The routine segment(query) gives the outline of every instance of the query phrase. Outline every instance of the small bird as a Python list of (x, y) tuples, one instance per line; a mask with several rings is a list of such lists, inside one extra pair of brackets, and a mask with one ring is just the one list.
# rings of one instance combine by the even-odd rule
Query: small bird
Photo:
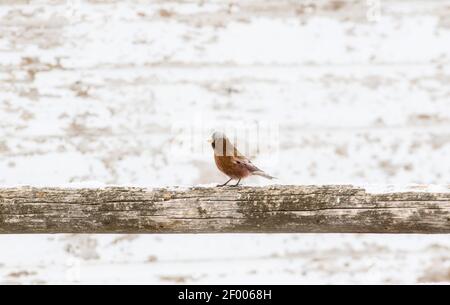
[(230, 179), (222, 185), (218, 185), (218, 187), (226, 186), (231, 180), (235, 179), (239, 181), (232, 187), (237, 187), (242, 179), (254, 175), (261, 176), (270, 179), (275, 179), (263, 171), (254, 165), (253, 165), (251, 161), (237, 150), (226, 136), (226, 135), (220, 132), (214, 132), (210, 141), (212, 147), (214, 151), (214, 156), (215, 162), (219, 170), (228, 176)]

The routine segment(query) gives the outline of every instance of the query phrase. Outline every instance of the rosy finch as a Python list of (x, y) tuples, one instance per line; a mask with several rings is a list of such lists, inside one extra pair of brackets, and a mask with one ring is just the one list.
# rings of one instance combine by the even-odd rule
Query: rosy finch
[(221, 187), (226, 185), (233, 179), (239, 180), (236, 184), (231, 186), (238, 186), (241, 180), (249, 176), (255, 175), (264, 177), (268, 179), (275, 179), (257, 167), (246, 157), (240, 153), (237, 149), (223, 133), (219, 132), (214, 132), (210, 141), (213, 149), (214, 149), (214, 156), (215, 162), (219, 170), (228, 176), (230, 179), (222, 185), (217, 185)]

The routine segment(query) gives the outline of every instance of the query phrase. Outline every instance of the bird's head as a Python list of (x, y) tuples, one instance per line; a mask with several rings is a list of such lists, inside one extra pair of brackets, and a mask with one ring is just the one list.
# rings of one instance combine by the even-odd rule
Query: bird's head
[(232, 155), (233, 153), (233, 146), (227, 137), (223, 132), (219, 132), (217, 131), (212, 134), (210, 141), (209, 139), (209, 141), (216, 154), (225, 155)]
[(216, 132), (213, 133), (209, 141), (210, 142), (213, 149), (215, 149), (215, 147), (219, 145), (219, 141), (222, 142), (226, 141), (227, 138), (224, 133), (216, 131)]

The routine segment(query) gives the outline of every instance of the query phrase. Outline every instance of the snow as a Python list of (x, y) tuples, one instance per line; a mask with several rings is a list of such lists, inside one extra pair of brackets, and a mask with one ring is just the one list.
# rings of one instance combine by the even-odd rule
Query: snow
[(434, 184), (426, 185), (421, 185), (419, 184), (415, 185), (411, 184), (409, 185), (372, 185), (360, 186), (365, 189), (367, 193), (378, 194), (384, 193), (405, 192), (423, 192), (444, 193), (450, 193), (450, 185), (432, 185)]

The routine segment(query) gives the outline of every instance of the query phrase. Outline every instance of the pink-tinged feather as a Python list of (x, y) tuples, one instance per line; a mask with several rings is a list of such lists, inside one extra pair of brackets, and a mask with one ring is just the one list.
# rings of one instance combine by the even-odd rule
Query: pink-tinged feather
[(238, 183), (243, 178), (253, 175), (260, 176), (269, 179), (275, 179), (275, 177), (269, 175), (257, 167), (246, 157), (238, 151), (224, 134), (220, 133), (214, 133), (212, 139), (211, 143), (214, 150), (214, 156), (215, 162), (219, 170), (231, 178), (239, 180)]

